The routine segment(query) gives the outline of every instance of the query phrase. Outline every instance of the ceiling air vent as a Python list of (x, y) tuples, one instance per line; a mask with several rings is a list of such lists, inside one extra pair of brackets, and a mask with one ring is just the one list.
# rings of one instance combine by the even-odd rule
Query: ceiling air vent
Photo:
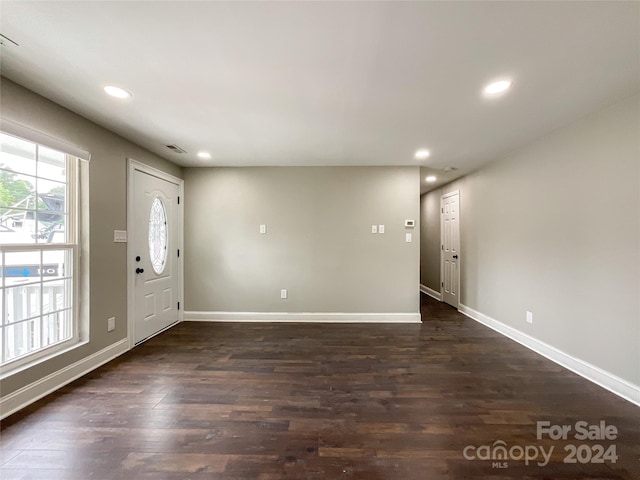
[(174, 144), (170, 144), (172, 145), (166, 145), (166, 147), (175, 153), (179, 154), (183, 154), (187, 152), (186, 151), (180, 147)]

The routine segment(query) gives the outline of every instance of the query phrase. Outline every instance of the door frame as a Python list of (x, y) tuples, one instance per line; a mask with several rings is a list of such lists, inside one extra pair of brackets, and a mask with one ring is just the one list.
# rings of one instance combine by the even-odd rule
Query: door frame
[[(135, 318), (135, 290), (134, 229), (134, 183), (133, 178), (136, 171), (147, 174), (177, 185), (180, 202), (177, 209), (177, 233), (178, 243), (177, 248), (181, 251), (178, 258), (176, 272), (178, 276), (178, 300), (182, 307), (178, 311), (178, 324), (184, 320), (184, 272), (183, 268), (184, 248), (184, 180), (158, 169), (142, 163), (132, 158), (127, 158), (127, 288), (127, 335), (130, 349), (135, 346), (134, 330)], [(165, 330), (159, 330), (155, 335)]]
[[(440, 262), (440, 301), (444, 303), (444, 252), (443, 248), (444, 244), (444, 216), (443, 203), (446, 198), (456, 195), (458, 196), (458, 215), (457, 244), (461, 250), (460, 236), (461, 224), (461, 211), (460, 190), (454, 190), (440, 196), (440, 206), (441, 210), (440, 219), (440, 235), (441, 239)], [(459, 310), (461, 295), (460, 289), (461, 267), (461, 253), (458, 259), (457, 279), (458, 305)]]

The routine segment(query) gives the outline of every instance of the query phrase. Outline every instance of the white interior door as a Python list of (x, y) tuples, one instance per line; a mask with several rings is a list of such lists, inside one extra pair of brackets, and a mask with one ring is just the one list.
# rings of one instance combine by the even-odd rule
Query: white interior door
[(134, 308), (133, 319), (133, 335), (134, 343), (139, 343), (179, 321), (179, 311), (180, 291), (178, 262), (179, 258), (179, 222), (181, 222), (179, 204), (180, 185), (138, 169), (133, 168), (131, 198), (133, 202), (132, 215), (132, 235), (129, 253), (134, 259), (128, 263), (135, 272), (133, 283)]
[(459, 303), (460, 240), (459, 219), (459, 192), (453, 192), (441, 197), (441, 276), (442, 300), (448, 304), (457, 308)]

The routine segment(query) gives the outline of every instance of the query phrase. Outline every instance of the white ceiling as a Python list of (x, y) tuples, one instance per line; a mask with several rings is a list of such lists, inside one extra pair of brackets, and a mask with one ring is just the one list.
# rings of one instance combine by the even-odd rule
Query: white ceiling
[[(176, 2), (154, 1), (135, 2), (1, 1), (0, 32), (20, 45), (3, 42), (1, 72), (5, 76), (182, 166), (342, 165), (421, 165), (439, 176), (438, 185), (528, 143), (558, 127), (638, 91), (640, 87), (640, 2)], [(485, 99), (480, 92), (489, 80), (505, 76), (513, 79), (512, 91), (498, 99)], [(135, 94), (132, 100), (118, 101), (106, 96), (101, 88), (108, 84), (122, 86)], [(431, 149), (432, 157), (420, 163), (413, 159), (413, 152), (422, 146)], [(183, 156), (170, 152), (164, 145), (173, 143), (188, 151)], [(209, 150), (214, 157), (206, 162), (195, 156), (198, 150)], [(458, 169), (446, 175), (439, 170), (449, 165)]]

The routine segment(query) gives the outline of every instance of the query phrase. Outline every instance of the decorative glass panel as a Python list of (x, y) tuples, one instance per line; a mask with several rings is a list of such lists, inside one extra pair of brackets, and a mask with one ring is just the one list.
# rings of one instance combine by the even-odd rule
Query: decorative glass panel
[(149, 251), (151, 264), (156, 274), (160, 274), (164, 271), (167, 255), (167, 220), (165, 206), (160, 198), (156, 197), (151, 206), (149, 225)]

